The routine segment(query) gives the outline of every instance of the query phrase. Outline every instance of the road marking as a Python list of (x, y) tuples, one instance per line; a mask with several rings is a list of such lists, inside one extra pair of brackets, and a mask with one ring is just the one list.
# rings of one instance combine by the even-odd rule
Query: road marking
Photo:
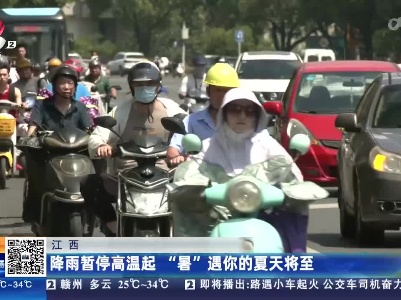
[(311, 248), (307, 247), (307, 253), (320, 253), (320, 252)]
[(328, 203), (326, 204), (314, 204), (310, 205), (310, 209), (327, 209), (338, 208), (338, 203)]

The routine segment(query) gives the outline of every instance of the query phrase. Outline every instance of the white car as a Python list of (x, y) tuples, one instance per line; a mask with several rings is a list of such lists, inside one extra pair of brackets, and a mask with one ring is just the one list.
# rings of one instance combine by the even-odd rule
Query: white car
[(109, 68), (111, 74), (119, 74), (123, 77), (131, 67), (138, 62), (146, 60), (146, 59), (143, 53), (139, 52), (120, 52), (115, 55), (115, 56), (108, 64), (108, 70)]
[(292, 52), (274, 51), (256, 51), (254, 52), (243, 52), (238, 58), (235, 67), (240, 79), (240, 85), (244, 88), (253, 91), (261, 102), (272, 100), (281, 100), (294, 73), (302, 63), (302, 60), (300, 56)]

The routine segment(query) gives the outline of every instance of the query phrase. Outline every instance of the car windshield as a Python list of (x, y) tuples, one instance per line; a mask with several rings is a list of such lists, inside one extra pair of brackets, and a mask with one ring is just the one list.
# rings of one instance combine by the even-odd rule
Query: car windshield
[(301, 64), (298, 60), (273, 60), (265, 59), (263, 60), (245, 60), (241, 61), (240, 67), (238, 73), (241, 79), (266, 80), (277, 80), (282, 79), (287, 80), (291, 79), (292, 75)]
[(145, 57), (142, 55), (130, 55), (132, 54), (126, 56), (127, 59), (141, 59)]
[(401, 85), (394, 85), (388, 87), (384, 89), (380, 97), (380, 99), (375, 109), (375, 112), (373, 120), (373, 128), (401, 128), (401, 117), (400, 119), (401, 111)]
[(358, 103), (366, 88), (382, 72), (342, 72), (340, 73), (310, 73), (304, 74), (297, 95), (294, 108), (295, 112), (315, 114), (337, 114), (345, 112), (354, 112)]

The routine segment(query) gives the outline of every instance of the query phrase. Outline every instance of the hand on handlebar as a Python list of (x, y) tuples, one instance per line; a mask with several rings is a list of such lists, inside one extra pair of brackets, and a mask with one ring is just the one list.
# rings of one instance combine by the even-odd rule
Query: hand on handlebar
[(178, 156), (177, 156), (171, 159), (168, 163), (168, 164), (172, 166), (176, 166), (185, 161), (187, 159), (184, 156), (180, 155)]
[(114, 148), (109, 145), (102, 145), (98, 147), (97, 151), (97, 155), (98, 157), (107, 158), (112, 156), (114, 151), (113, 149)]

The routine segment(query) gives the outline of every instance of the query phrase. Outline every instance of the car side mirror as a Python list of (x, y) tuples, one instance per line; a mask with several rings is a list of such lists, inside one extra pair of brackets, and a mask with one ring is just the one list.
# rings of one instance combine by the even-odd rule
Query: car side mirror
[(357, 117), (355, 113), (342, 113), (337, 116), (335, 122), (335, 127), (344, 129), (343, 130), (343, 131), (350, 132), (359, 132), (361, 128), (360, 127), (357, 122)]
[(263, 103), (263, 107), (266, 111), (268, 113), (278, 116), (282, 115), (283, 111), (283, 106), (281, 101), (265, 101), (267, 102)]

